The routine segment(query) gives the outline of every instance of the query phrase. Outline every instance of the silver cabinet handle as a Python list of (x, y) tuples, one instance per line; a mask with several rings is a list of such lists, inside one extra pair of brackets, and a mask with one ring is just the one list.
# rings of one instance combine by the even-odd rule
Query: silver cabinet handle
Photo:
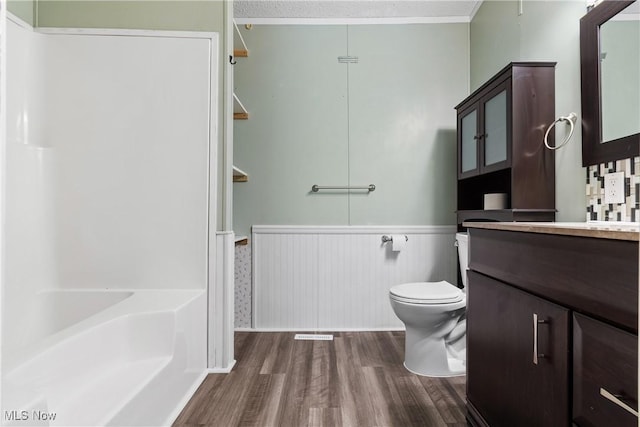
[(538, 352), (538, 325), (540, 324), (549, 323), (545, 320), (539, 319), (537, 313), (533, 313), (533, 362), (536, 366), (538, 363), (538, 359), (547, 357), (545, 355)]
[(638, 418), (638, 411), (627, 404), (621, 400), (621, 396), (615, 395), (609, 392), (605, 388), (600, 388), (600, 395), (612, 402), (618, 406), (624, 409)]

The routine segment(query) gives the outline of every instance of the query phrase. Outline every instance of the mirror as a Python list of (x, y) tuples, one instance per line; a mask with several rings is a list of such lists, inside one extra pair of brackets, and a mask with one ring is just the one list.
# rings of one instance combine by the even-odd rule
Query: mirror
[(602, 125), (602, 143), (622, 138), (640, 132), (640, 12), (639, 8), (640, 2), (636, 1), (607, 21), (600, 26), (600, 57)]
[(605, 0), (591, 10), (580, 21), (583, 148), (583, 166), (612, 161), (640, 155), (640, 61), (640, 14), (639, 1)]

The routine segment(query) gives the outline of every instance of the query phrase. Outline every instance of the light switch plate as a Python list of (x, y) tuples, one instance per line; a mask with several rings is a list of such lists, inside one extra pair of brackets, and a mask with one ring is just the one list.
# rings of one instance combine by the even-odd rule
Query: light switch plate
[(624, 172), (614, 172), (616, 173), (604, 174), (604, 203), (609, 204), (619, 204), (625, 202), (625, 193), (624, 188), (625, 176)]

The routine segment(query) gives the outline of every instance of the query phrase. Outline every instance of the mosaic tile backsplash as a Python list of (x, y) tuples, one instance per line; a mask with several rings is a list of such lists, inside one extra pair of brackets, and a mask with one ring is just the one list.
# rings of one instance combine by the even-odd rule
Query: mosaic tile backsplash
[(235, 247), (235, 258), (234, 273), (235, 279), (234, 283), (235, 301), (235, 328), (250, 328), (252, 318), (252, 292), (251, 261), (251, 247), (249, 243), (248, 245), (240, 245)]
[[(640, 155), (635, 157), (591, 166), (587, 168), (586, 188), (587, 204), (586, 220), (611, 221), (621, 221), (640, 222)], [(617, 204), (604, 204), (604, 175), (606, 174), (621, 171), (625, 172), (625, 203)]]

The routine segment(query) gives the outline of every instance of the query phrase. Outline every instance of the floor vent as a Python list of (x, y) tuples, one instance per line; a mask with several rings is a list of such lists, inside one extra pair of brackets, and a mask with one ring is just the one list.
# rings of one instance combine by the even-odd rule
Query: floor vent
[(294, 338), (296, 340), (319, 340), (332, 341), (333, 339), (333, 335), (329, 334), (324, 335), (322, 334), (296, 334)]

